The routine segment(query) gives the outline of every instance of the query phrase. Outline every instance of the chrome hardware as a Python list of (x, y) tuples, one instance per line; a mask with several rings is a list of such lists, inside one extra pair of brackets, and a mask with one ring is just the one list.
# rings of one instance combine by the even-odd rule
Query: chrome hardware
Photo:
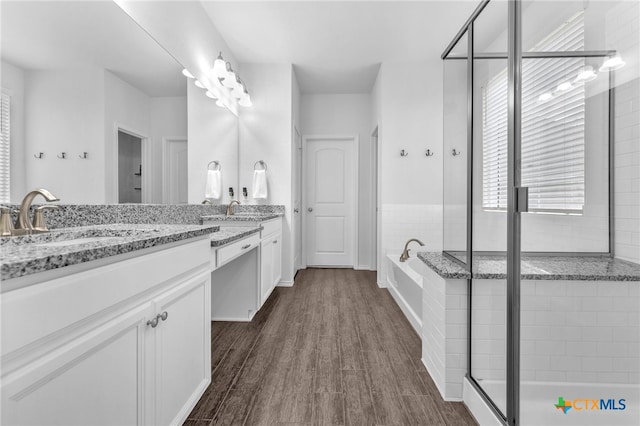
[(88, 152), (83, 152), (83, 155), (82, 155), (77, 156), (81, 159), (88, 159)]
[(29, 234), (34, 232), (42, 232), (44, 231), (35, 230), (29, 218), (29, 211), (34, 198), (38, 195), (42, 195), (48, 202), (59, 201), (59, 199), (45, 189), (35, 189), (37, 190), (30, 191), (24, 198), (21, 204), (18, 217), (18, 221), (16, 222), (14, 232), (13, 230), (13, 235), (20, 235)]
[(61, 155), (56, 156), (60, 159), (66, 159), (66, 152), (61, 152)]
[(307, 210), (309, 211), (307, 212), (312, 212), (313, 210), (312, 206), (311, 208), (310, 206)]
[(34, 211), (34, 213), (32, 225), (34, 230), (38, 231), (45, 232), (49, 231), (46, 224), (44, 214), (44, 210), (52, 210), (60, 208), (55, 205), (42, 205), (44, 206), (37, 207)]
[(159, 314), (158, 316), (152, 319), (147, 321), (147, 326), (152, 326), (150, 327), (155, 328), (158, 326), (158, 322)]
[(36, 156), (34, 153), (34, 158), (38, 159), (42, 159), (44, 155), (44, 153), (43, 152), (39, 152)]
[(277, 244), (278, 242), (278, 240), (274, 240), (273, 243), (273, 244)]
[(240, 205), (240, 202), (237, 200), (232, 200), (229, 204), (226, 211), (226, 216), (230, 216), (234, 214), (234, 211), (233, 206), (236, 205)]
[(452, 155), (455, 156), (457, 156), (461, 154), (462, 153), (458, 151), (454, 148), (452, 151)]
[(420, 244), (420, 246), (424, 246), (424, 245), (420, 240), (413, 238), (415, 239), (412, 239), (408, 240), (400, 257), (400, 262), (404, 262), (410, 257), (409, 254), (410, 249), (408, 249), (408, 247), (409, 243), (414, 242), (414, 241)]
[(240, 248), (243, 250), (247, 249), (252, 246), (250, 245), (252, 244), (248, 244), (244, 245)]
[(0, 236), (11, 236), (14, 228), (11, 217), (11, 209), (6, 207), (0, 207)]
[(428, 158), (429, 157), (434, 155), (435, 154), (431, 152), (430, 149), (427, 149), (425, 154)]
[(162, 319), (160, 320), (165, 321), (168, 317), (168, 313), (167, 311), (161, 312), (163, 313), (157, 315), (157, 318)]
[(299, 213), (299, 209), (298, 208), (294, 208), (294, 213)]
[(400, 153), (401, 158), (402, 157), (404, 157), (408, 156), (408, 152), (403, 149), (402, 149)]

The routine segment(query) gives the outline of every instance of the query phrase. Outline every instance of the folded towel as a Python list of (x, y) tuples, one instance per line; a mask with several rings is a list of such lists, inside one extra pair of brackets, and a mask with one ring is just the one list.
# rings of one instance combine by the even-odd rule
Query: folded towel
[(253, 199), (266, 199), (268, 196), (267, 182), (266, 175), (266, 170), (254, 170), (252, 189), (253, 193)]
[(214, 199), (219, 199), (222, 194), (222, 178), (220, 170), (207, 170), (207, 176), (205, 192), (205, 198)]

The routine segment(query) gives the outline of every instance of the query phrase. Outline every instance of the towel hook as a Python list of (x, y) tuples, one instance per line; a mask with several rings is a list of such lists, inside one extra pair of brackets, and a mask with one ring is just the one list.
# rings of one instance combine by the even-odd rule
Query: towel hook
[(84, 159), (88, 159), (88, 152), (83, 152), (83, 155), (79, 155), (79, 158)]
[(452, 151), (452, 155), (455, 156), (457, 156), (461, 154), (462, 153), (458, 151), (454, 148)]
[(429, 157), (434, 155), (435, 154), (431, 152), (430, 149), (427, 149), (425, 154), (428, 158)]
[(66, 157), (66, 152), (61, 152), (61, 155), (57, 155), (58, 158), (61, 159), (65, 159)]
[(256, 168), (259, 164), (260, 165), (262, 166), (264, 171), (267, 171), (267, 164), (262, 160), (258, 160), (254, 165), (254, 170), (260, 170)]
[[(207, 168), (209, 170), (221, 170), (221, 166), (219, 162), (215, 160), (210, 162), (209, 161)], [(213, 165), (213, 169), (209, 168)]]
[(408, 152), (406, 152), (403, 148), (400, 153), (401, 158), (402, 157), (404, 157), (408, 156)]
[(44, 154), (43, 152), (39, 152), (36, 156), (34, 153), (34, 158), (38, 159), (42, 159)]

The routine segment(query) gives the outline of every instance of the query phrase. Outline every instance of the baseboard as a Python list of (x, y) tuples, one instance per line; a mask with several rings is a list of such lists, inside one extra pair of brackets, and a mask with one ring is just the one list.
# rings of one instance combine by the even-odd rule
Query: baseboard
[(294, 281), (280, 281), (277, 285), (277, 287), (293, 287), (294, 283)]
[(352, 268), (355, 270), (371, 270), (369, 265), (357, 265)]
[(424, 358), (422, 356), (421, 361), (423, 365), (426, 369), (428, 373), (431, 377), (433, 382), (438, 390), (442, 399), (446, 401), (445, 394), (444, 390), (441, 388), (441, 384), (439, 383), (435, 380), (430, 368)]

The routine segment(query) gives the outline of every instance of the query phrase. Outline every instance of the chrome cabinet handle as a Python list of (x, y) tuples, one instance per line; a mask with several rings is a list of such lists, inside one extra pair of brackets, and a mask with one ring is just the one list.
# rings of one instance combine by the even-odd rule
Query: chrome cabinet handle
[(277, 244), (278, 242), (278, 240), (274, 240), (273, 243), (273, 244)]
[(158, 314), (157, 318), (162, 319), (160, 320), (165, 321), (168, 317), (168, 313), (169, 312), (165, 311), (160, 314)]
[(294, 213), (299, 213), (299, 209), (297, 208), (295, 208), (294, 211)]
[(147, 326), (151, 326), (152, 328), (156, 328), (158, 324), (158, 316), (152, 319), (147, 321)]
[(311, 208), (310, 206), (307, 210), (309, 211), (307, 212), (312, 212), (313, 210), (312, 206)]
[(242, 245), (241, 249), (244, 250), (252, 246), (250, 245), (252, 244), (248, 244), (243, 246)]

